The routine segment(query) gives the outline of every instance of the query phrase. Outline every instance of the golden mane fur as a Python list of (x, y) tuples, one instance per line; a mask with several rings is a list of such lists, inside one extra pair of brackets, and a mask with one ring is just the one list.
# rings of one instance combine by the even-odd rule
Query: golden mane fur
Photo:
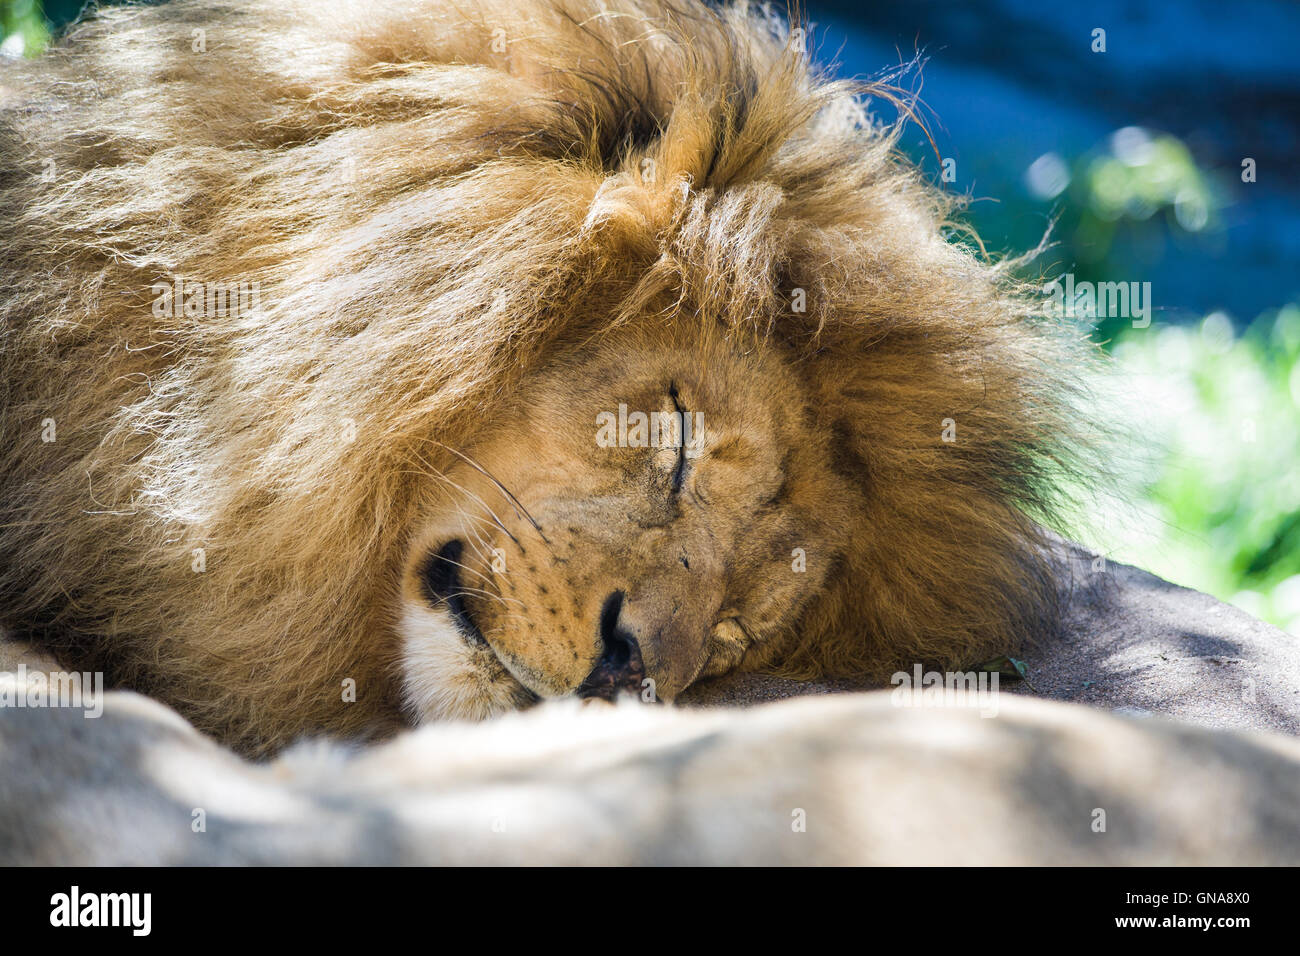
[[(423, 463), (440, 469), (502, 403), (526, 401), (517, 384), (559, 348), (623, 323), (707, 323), (746, 343), (770, 343), (796, 356), (836, 437), (837, 459), (867, 489), (870, 527), (801, 622), (799, 646), (770, 667), (794, 674), (882, 671), (906, 661), (960, 662), (1013, 647), (1050, 621), (1056, 589), (1038, 528), (1057, 520), (1059, 479), (1085, 461), (1076, 385), (1087, 351), (1045, 320), (1007, 273), (949, 234), (955, 199), (929, 184), (896, 151), (897, 132), (868, 122), (864, 98), (883, 91), (820, 77), (770, 12), (743, 5), (717, 9), (689, 0), (467, 0), (461, 3), (181, 0), (161, 6), (99, 8), (38, 61), (5, 63), (0, 71), (0, 350), (4, 387), (0, 457), (0, 609), (9, 628), (176, 705), (201, 728), (252, 750), (316, 729), (353, 733), (396, 724), (392, 601)], [(155, 282), (257, 282), (257, 305), (235, 316), (155, 315)], [(357, 680), (358, 704), (338, 708), (340, 682)], [(806, 311), (792, 309), (793, 289), (805, 290)], [(957, 441), (940, 440), (950, 417)]]

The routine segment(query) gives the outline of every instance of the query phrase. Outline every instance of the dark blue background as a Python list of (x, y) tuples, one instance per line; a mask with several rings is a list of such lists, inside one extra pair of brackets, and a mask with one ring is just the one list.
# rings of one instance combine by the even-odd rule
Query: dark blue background
[[(1024, 172), (1037, 157), (1052, 151), (1071, 162), (1105, 147), (1114, 130), (1132, 125), (1175, 135), (1187, 145), (1195, 161), (1222, 194), (1217, 224), (1201, 236), (1131, 224), (1140, 237), (1122, 234), (1103, 271), (1122, 272), (1112, 278), (1150, 280), (1163, 322), (1223, 309), (1240, 323), (1300, 297), (1300, 52), (1300, 5), (1282, 0), (1096, 0), (1084, 3), (1047, 3), (1030, 0), (909, 0), (886, 3), (813, 0), (805, 6), (814, 27), (814, 57), (835, 62), (838, 75), (867, 77), (921, 54), (922, 100), (931, 113), (930, 129), (940, 156), (957, 159), (955, 189), (972, 194), (971, 215), (990, 249), (1032, 248), (1063, 203), (1033, 198), (1024, 182)], [(1045, 263), (1070, 272), (1079, 253), (1068, 231), (1071, 216), (1061, 214), (1062, 241)], [(905, 146), (937, 176), (939, 161), (918, 128), (906, 135)], [(1241, 182), (1242, 157), (1257, 161), (1257, 182)], [(1092, 52), (1092, 30), (1106, 29), (1107, 52)]]

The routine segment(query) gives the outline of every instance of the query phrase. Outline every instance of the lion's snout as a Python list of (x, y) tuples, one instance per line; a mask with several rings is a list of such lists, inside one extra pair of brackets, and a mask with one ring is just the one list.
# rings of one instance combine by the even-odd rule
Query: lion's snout
[(575, 546), (561, 533), (537, 557), (495, 567), (485, 559), (492, 551), (465, 539), (436, 537), (411, 560), (413, 619), (432, 622), (408, 637), (418, 646), (437, 644), (442, 650), (423, 648), (422, 654), (456, 654), (467, 660), (467, 676), (484, 667), (537, 696), (611, 700), (626, 691), (647, 702), (671, 701), (699, 676), (720, 606), (722, 587), (719, 563), (700, 546), (689, 565), (676, 559), (652, 565), (646, 552), (677, 554), (681, 548), (639, 547), (611, 560), (603, 548)]
[(672, 700), (696, 679), (703, 663), (708, 638), (720, 600), (706, 581), (666, 581), (659, 577), (651, 577), (609, 596), (602, 612), (600, 631), (602, 655), (579, 691), (614, 680), (616, 689), (634, 690), (646, 701)]
[(640, 692), (646, 679), (645, 668), (638, 639), (619, 624), (619, 618), (625, 599), (624, 591), (614, 591), (605, 600), (600, 617), (600, 634), (602, 653), (589, 675), (584, 679), (575, 692), (578, 697), (611, 699), (620, 691)]

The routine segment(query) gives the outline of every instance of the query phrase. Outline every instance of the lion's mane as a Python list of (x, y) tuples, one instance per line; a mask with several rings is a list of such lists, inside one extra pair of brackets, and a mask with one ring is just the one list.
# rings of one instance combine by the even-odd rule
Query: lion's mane
[[(804, 619), (802, 645), (778, 665), (790, 673), (863, 671), (913, 660), (960, 660), (1027, 637), (1048, 618), (1055, 592), (1036, 528), (1055, 517), (1060, 474), (1078, 469), (1081, 428), (1073, 385), (1085, 353), (1043, 320), (1007, 273), (949, 233), (954, 198), (929, 184), (896, 151), (897, 132), (869, 122), (862, 95), (881, 91), (817, 75), (780, 18), (753, 7), (710, 8), (691, 0), (466, 0), (462, 3), (182, 0), (164, 5), (99, 8), (38, 61), (5, 63), (0, 74), (0, 359), (4, 392), (0, 457), (0, 594), (9, 627), (178, 706), (202, 728), (254, 751), (315, 728), (352, 732), (394, 723), (392, 598), (419, 486), (504, 403), (526, 401), (517, 384), (559, 347), (624, 322), (713, 323), (744, 341), (779, 340), (802, 358), (819, 410), (833, 422), (840, 456), (870, 491), (869, 529)], [(154, 285), (176, 280), (257, 282), (256, 306), (232, 315), (156, 315)], [(339, 706), (344, 680), (356, 680), (358, 702)], [(949, 417), (957, 440), (940, 440)]]

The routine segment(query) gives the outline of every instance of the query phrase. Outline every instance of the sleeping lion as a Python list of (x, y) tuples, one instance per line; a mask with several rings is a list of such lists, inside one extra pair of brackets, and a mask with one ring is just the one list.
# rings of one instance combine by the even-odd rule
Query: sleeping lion
[(461, 3), (182, 0), (161, 6), (99, 9), (42, 58), (0, 70), (0, 353), (5, 393), (0, 417), (0, 624), (62, 660), (169, 703), (201, 729), (248, 753), (268, 753), (307, 731), (366, 736), (437, 718), (480, 718), (549, 698), (608, 697), (629, 689), (645, 700), (672, 701), (695, 682), (740, 669), (797, 676), (885, 674), (916, 661), (960, 667), (1009, 651), (1052, 624), (1057, 594), (1045, 528), (1061, 527), (1064, 483), (1098, 471), (1080, 402), (1091, 356), (1077, 335), (1043, 318), (1040, 301), (976, 249), (951, 218), (960, 201), (930, 184), (896, 149), (900, 130), (871, 117), (886, 87), (827, 80), (811, 64), (801, 36), (764, 9), (676, 0), (473, 0)]

